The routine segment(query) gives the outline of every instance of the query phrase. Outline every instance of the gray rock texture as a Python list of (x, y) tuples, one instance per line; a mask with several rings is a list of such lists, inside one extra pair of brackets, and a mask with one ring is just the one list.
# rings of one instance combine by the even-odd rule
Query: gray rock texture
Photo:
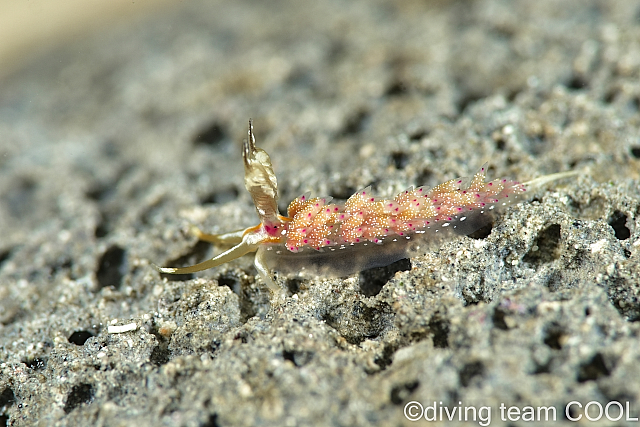
[[(303, 426), (428, 425), (405, 418), (408, 401), (448, 409), (489, 407), (492, 425), (524, 425), (501, 418), (500, 407), (553, 407), (557, 424), (568, 423), (564, 409), (569, 402), (631, 402), (619, 425), (640, 414), (640, 11), (638, 1), (339, 1), (305, 2), (187, 1), (132, 24), (115, 26), (41, 55), (0, 82), (0, 426)], [(189, 277), (161, 277), (149, 264), (188, 265), (219, 251), (185, 233), (191, 223), (213, 233), (254, 226), (256, 214), (243, 184), (240, 145), (252, 116), (259, 146), (270, 152), (279, 181), (282, 206), (305, 191), (343, 199), (368, 184), (380, 196), (390, 196), (411, 185), (434, 185), (454, 177), (471, 175), (487, 161), (490, 176), (525, 180), (572, 169), (579, 174), (531, 192), (529, 199), (502, 214), (488, 230), (447, 242), (437, 251), (348, 278), (282, 279), (283, 295), (272, 295), (256, 273), (250, 256)], [(108, 328), (132, 324), (135, 330), (115, 334)], [(471, 425), (488, 425), (484, 412)], [(568, 416), (583, 414), (575, 404)]]

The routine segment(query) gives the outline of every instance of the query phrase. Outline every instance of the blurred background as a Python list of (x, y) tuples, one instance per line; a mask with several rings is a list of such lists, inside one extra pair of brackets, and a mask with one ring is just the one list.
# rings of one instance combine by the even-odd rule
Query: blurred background
[(175, 0), (157, 0), (143, 1), (121, 0), (97, 1), (70, 0), (61, 2), (53, 2), (45, 0), (32, 0), (22, 1), (0, 0), (0, 78), (17, 69), (35, 55), (50, 49), (56, 45), (71, 41), (75, 38), (86, 37), (103, 30), (105, 26), (122, 24), (135, 19), (153, 9), (168, 9), (179, 2)]

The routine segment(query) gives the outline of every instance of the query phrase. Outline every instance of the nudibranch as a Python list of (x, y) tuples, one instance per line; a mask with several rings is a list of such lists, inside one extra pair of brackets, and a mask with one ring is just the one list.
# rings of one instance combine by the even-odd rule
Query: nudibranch
[[(333, 202), (330, 197), (312, 198), (306, 193), (289, 203), (286, 216), (279, 214), (277, 180), (268, 154), (256, 146), (251, 119), (249, 121), (248, 138), (243, 142), (244, 180), (256, 208), (261, 223), (243, 230), (217, 235), (207, 234), (194, 227), (193, 232), (200, 240), (233, 247), (208, 260), (189, 267), (156, 267), (159, 272), (171, 274), (187, 274), (215, 267), (255, 251), (255, 268), (270, 288), (275, 291), (279, 289), (274, 280), (273, 272), (338, 276), (344, 276), (363, 270), (387, 265), (398, 260), (436, 249), (442, 242), (456, 235), (468, 235), (492, 222), (498, 212), (517, 201), (526, 190), (525, 184), (505, 179), (485, 182), (486, 164), (470, 179), (453, 179), (430, 189), (424, 187), (410, 188), (390, 199), (379, 199), (372, 196), (370, 186), (357, 192), (342, 204)], [(559, 178), (568, 174), (555, 174), (535, 180), (536, 184)]]

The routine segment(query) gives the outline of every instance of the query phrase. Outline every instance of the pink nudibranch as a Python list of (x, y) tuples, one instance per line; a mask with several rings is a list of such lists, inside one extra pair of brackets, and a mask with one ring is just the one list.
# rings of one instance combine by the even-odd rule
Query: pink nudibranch
[(446, 239), (456, 235), (468, 235), (492, 222), (498, 212), (517, 201), (528, 185), (544, 183), (574, 174), (570, 172), (545, 176), (524, 184), (502, 178), (485, 183), (486, 164), (470, 179), (453, 179), (430, 189), (424, 187), (410, 188), (388, 200), (372, 197), (370, 186), (354, 194), (344, 204), (332, 203), (330, 198), (310, 198), (307, 193), (289, 203), (286, 216), (280, 215), (277, 204), (278, 197), (277, 180), (268, 154), (255, 145), (252, 123), (249, 119), (248, 139), (243, 142), (243, 158), (245, 169), (245, 187), (252, 196), (260, 221), (259, 225), (234, 232), (216, 235), (206, 234), (194, 227), (193, 232), (201, 240), (216, 244), (234, 246), (209, 260), (189, 267), (156, 267), (161, 273), (187, 274), (215, 267), (252, 252), (256, 252), (255, 267), (272, 290), (278, 290), (270, 270), (286, 273), (344, 276), (365, 269), (387, 265), (395, 261), (436, 248)]

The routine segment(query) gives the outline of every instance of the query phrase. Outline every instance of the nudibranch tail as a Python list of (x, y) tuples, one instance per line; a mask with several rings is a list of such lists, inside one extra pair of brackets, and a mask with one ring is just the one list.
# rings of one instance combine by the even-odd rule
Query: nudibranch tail
[(578, 171), (567, 171), (558, 173), (546, 175), (528, 181), (523, 184), (526, 188), (531, 189), (535, 189), (543, 186), (551, 182), (574, 176), (578, 174)]

